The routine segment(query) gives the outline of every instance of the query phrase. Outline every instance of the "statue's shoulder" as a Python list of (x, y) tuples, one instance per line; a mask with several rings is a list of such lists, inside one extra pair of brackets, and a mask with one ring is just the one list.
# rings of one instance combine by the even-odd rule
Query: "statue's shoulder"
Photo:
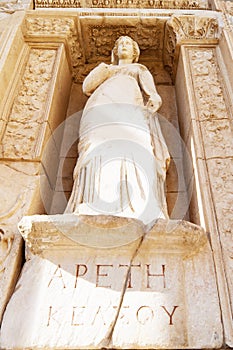
[(144, 65), (139, 63), (135, 63), (133, 64), (137, 65), (138, 69), (142, 71), (148, 71), (148, 68)]

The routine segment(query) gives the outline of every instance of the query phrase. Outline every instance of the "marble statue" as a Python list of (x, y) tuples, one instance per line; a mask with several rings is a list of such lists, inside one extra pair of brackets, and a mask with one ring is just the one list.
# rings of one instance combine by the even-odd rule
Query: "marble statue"
[(74, 183), (72, 193), (66, 209), (66, 213), (74, 213), (82, 215), (109, 215), (139, 219), (146, 225), (151, 226), (159, 218), (168, 218), (164, 186), (169, 159), (169, 154), (160, 127), (156, 111), (160, 108), (162, 101), (156, 90), (152, 76), (146, 67), (138, 62), (140, 51), (137, 43), (127, 36), (121, 36), (116, 42), (112, 52), (112, 61), (110, 65), (102, 63), (92, 70), (85, 79), (83, 85), (83, 90), (86, 95), (90, 96), (83, 111), (80, 128), (79, 153), (78, 161), (74, 170)]

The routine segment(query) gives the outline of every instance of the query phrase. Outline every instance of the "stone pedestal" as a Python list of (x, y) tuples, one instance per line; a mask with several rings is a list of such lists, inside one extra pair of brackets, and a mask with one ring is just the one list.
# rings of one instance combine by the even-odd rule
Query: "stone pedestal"
[(25, 217), (20, 224), (21, 233), (34, 254), (32, 259), (26, 262), (23, 271), (4, 316), (1, 332), (1, 347), (5, 349), (99, 349), (103, 348), (130, 349), (173, 349), (218, 348), (222, 346), (222, 329), (219, 304), (212, 255), (206, 233), (199, 227), (184, 221), (171, 221), (159, 220), (148, 233), (144, 233), (144, 228), (140, 222), (130, 219), (105, 216), (81, 216), (69, 215), (39, 216)]

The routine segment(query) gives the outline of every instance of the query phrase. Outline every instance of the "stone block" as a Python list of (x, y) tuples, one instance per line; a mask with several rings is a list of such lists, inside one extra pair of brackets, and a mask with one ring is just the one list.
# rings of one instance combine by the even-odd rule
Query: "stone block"
[(207, 236), (202, 228), (187, 222), (159, 220), (147, 234), (142, 224), (136, 220), (106, 216), (79, 216), (67, 213), (66, 215), (25, 217), (18, 226), (35, 256), (25, 264), (21, 277), (5, 313), (1, 329), (1, 347), (5, 349), (23, 349), (27, 348), (40, 349), (113, 349), (172, 349), (217, 348), (221, 347), (223, 339), (218, 293), (215, 281), (215, 272)]

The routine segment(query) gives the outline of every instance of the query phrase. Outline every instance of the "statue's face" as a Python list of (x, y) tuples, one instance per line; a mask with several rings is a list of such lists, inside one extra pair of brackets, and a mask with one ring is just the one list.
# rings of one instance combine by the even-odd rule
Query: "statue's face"
[(130, 38), (126, 37), (122, 37), (120, 41), (118, 43), (118, 47), (117, 51), (118, 59), (131, 59), (133, 62), (134, 55), (134, 51), (133, 42)]

